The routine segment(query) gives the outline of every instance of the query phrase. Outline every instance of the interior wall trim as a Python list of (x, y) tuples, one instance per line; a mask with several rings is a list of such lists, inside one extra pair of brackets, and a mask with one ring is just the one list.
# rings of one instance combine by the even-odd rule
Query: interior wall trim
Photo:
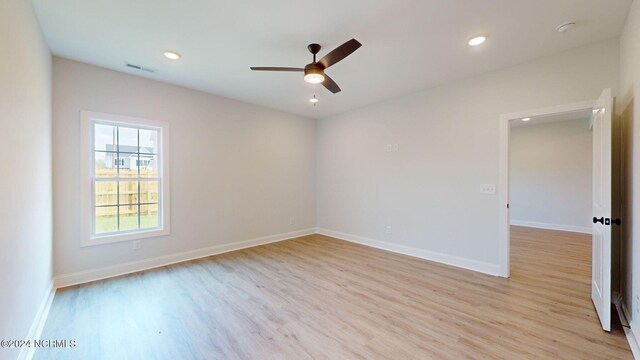
[(380, 249), (410, 256), (444, 264), (495, 276), (499, 276), (500, 268), (499, 264), (493, 264), (465, 258), (450, 255), (402, 245), (368, 238), (326, 229), (318, 228), (316, 232), (319, 234)]
[(593, 233), (592, 232), (592, 228), (588, 227), (568, 225), (556, 224), (536, 222), (510, 219), (510, 225), (520, 226), (527, 227), (554, 230), (573, 232), (589, 234)]
[(53, 279), (47, 289), (41, 302), (35, 317), (25, 339), (26, 342), (31, 342), (30, 346), (22, 346), (17, 359), (20, 360), (29, 360), (33, 358), (36, 348), (32, 342), (40, 339), (44, 326), (48, 317), (55, 294), (56, 289)]
[(59, 275), (55, 277), (55, 287), (60, 288), (114, 277), (160, 267), (219, 254), (286, 240), (308, 235), (315, 233), (315, 228), (310, 228), (291, 232), (257, 238), (194, 250), (152, 258), (78, 272)]

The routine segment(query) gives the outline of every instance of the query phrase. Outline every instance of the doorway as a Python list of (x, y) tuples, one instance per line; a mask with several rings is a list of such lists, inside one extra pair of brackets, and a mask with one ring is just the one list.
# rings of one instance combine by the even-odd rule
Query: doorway
[(509, 189), (510, 225), (515, 226), (591, 234), (592, 228), (591, 210), (592, 206), (592, 154), (593, 150), (591, 124), (592, 110), (580, 111), (518, 120), (510, 122)]
[(592, 112), (596, 101), (586, 101), (584, 102), (576, 103), (547, 108), (531, 110), (515, 113), (506, 114), (501, 116), (499, 121), (500, 131), (500, 149), (498, 189), (500, 210), (499, 208), (500, 244), (500, 276), (508, 278), (510, 274), (510, 206), (509, 190), (510, 186), (509, 171), (510, 173), (509, 161), (510, 137), (512, 124), (520, 122), (524, 119), (549, 119), (567, 117), (573, 117), (577, 114)]
[(591, 208), (592, 220), (591, 229), (592, 235), (591, 247), (592, 251), (591, 262), (591, 297), (603, 329), (607, 331), (611, 330), (611, 287), (612, 265), (612, 226), (620, 224), (620, 220), (613, 217), (615, 211), (612, 205), (612, 173), (613, 145), (612, 141), (613, 111), (613, 101), (611, 89), (605, 89), (597, 100), (508, 114), (501, 116), (499, 125), (500, 133), (499, 186), (500, 257), (501, 261), (500, 276), (510, 277), (510, 228), (511, 224), (510, 193), (510, 135), (512, 127), (519, 122), (526, 122), (535, 119), (553, 119), (572, 118), (579, 114), (590, 117), (590, 126), (592, 130), (593, 149), (592, 154), (592, 177)]

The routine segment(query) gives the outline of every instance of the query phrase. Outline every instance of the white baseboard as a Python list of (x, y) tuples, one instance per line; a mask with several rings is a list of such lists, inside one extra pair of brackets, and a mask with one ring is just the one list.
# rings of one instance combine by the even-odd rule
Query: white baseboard
[(630, 328), (624, 328), (625, 333), (628, 342), (632, 351), (634, 358), (640, 360), (640, 335), (638, 330), (639, 328), (634, 321), (629, 322)]
[(127, 274), (151, 269), (182, 262), (210, 256), (228, 252), (291, 239), (302, 236), (310, 235), (315, 233), (315, 229), (311, 228), (292, 232), (262, 237), (228, 244), (218, 245), (201, 249), (195, 250), (137, 261), (129, 262), (112, 266), (56, 276), (55, 281), (55, 287), (60, 288), (104, 279)]
[(497, 264), (493, 264), (474, 260), (430, 251), (412, 247), (372, 239), (350, 234), (343, 233), (326, 229), (319, 228), (315, 231), (319, 234), (380, 249), (402, 254), (423, 259), (474, 271), (496, 276), (498, 276), (500, 271), (500, 266)]
[(640, 359), (640, 338), (638, 332), (633, 330), (638, 328), (633, 321), (629, 321), (631, 318), (627, 308), (622, 300), (619, 295), (613, 297), (619, 317), (620, 317), (622, 324), (626, 324), (630, 327), (623, 327), (626, 337), (635, 360), (636, 359)]
[(513, 220), (513, 218), (510, 222), (511, 225), (527, 227), (564, 231), (582, 233), (591, 234), (592, 232), (591, 227), (555, 224), (535, 222), (519, 220)]
[[(43, 329), (49, 314), (50, 309), (54, 298), (55, 292), (54, 282), (52, 280), (45, 293), (25, 340), (33, 342), (35, 340), (39, 340)], [(32, 359), (36, 349), (33, 345), (28, 347), (22, 347), (17, 360), (28, 360)]]

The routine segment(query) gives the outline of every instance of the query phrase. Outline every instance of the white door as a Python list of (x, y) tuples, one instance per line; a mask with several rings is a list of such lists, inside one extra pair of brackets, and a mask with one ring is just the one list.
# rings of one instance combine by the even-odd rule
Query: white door
[(611, 237), (611, 217), (612, 203), (611, 190), (612, 182), (611, 178), (612, 170), (612, 99), (611, 89), (605, 89), (595, 105), (593, 119), (593, 183), (592, 206), (593, 223), (592, 230), (592, 299), (604, 330), (609, 331), (611, 330)]

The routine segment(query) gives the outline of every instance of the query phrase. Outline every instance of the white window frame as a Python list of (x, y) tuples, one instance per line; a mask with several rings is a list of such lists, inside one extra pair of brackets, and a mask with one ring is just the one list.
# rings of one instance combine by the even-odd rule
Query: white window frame
[[(169, 171), (170, 167), (169, 160), (169, 126), (167, 122), (88, 111), (80, 111), (81, 127), (81, 181), (80, 185), (81, 201), (81, 225), (82, 229), (81, 242), (82, 247), (142, 239), (170, 235), (170, 186)], [(94, 191), (94, 170), (95, 164), (93, 123), (151, 129), (159, 131), (158, 142), (158, 156), (160, 160), (158, 164), (159, 194), (158, 204), (159, 220), (159, 227), (147, 230), (142, 229), (105, 234), (94, 234), (94, 227), (95, 212), (94, 205), (95, 198)]]

